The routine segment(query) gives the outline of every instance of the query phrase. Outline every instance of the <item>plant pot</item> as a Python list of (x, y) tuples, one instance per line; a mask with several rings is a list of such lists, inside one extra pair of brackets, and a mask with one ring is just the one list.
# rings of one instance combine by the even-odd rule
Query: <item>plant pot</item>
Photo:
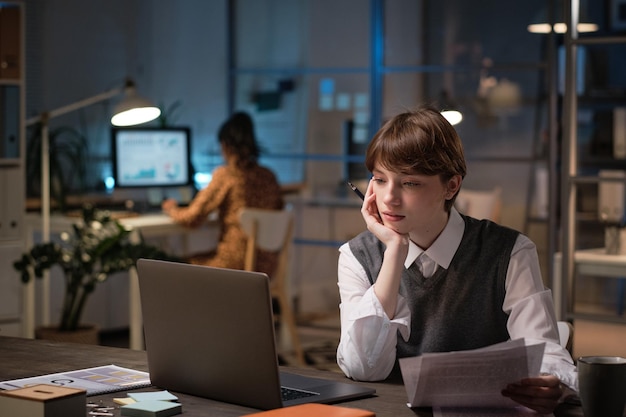
[(60, 331), (57, 326), (42, 326), (36, 329), (36, 339), (42, 339), (61, 342), (97, 345), (99, 344), (99, 330), (98, 325), (88, 324), (86, 325), (81, 325), (77, 330), (69, 331)]

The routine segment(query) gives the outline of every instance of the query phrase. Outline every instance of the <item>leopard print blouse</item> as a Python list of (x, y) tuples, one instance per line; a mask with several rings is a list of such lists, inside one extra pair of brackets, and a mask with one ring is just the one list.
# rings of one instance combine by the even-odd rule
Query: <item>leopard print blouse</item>
[[(198, 192), (188, 207), (178, 207), (167, 212), (175, 222), (190, 227), (195, 227), (201, 224), (212, 211), (217, 210), (220, 224), (220, 235), (216, 250), (207, 253), (195, 254), (189, 258), (189, 262), (204, 265), (235, 269), (243, 269), (246, 243), (246, 237), (239, 223), (238, 215), (241, 208), (246, 207), (269, 209), (282, 209), (284, 205), (280, 186), (273, 172), (266, 168), (257, 164), (250, 165), (244, 168), (229, 164), (215, 169), (211, 180), (207, 187)], [(277, 265), (277, 254), (263, 251), (257, 251), (257, 269), (271, 276)]]

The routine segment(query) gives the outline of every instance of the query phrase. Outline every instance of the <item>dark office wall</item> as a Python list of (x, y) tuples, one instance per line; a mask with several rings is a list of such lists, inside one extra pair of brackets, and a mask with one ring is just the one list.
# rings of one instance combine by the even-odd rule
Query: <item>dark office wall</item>
[[(215, 149), (215, 132), (227, 114), (226, 102), (227, 92), (226, 33), (227, 27), (226, 0), (188, 0), (175, 2), (163, 0), (58, 0), (34, 1), (27, 0), (27, 116), (63, 106), (121, 85), (126, 77), (132, 77), (136, 82), (139, 93), (166, 110), (178, 101), (179, 105), (169, 116), (170, 123), (192, 126), (194, 138), (194, 148), (198, 150), (195, 163), (201, 166), (206, 153)], [(108, 117), (119, 97), (72, 113), (52, 121), (50, 126), (74, 126), (80, 128), (89, 138), (90, 160), (88, 178), (94, 188), (110, 170)]]

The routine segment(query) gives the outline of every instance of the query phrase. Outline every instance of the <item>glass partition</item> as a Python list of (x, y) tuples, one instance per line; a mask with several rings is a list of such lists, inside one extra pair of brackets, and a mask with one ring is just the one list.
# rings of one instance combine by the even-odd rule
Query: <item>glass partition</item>
[(235, 5), (235, 64), (237, 68), (254, 68), (259, 69), (282, 68), (344, 68), (365, 67), (369, 66), (369, 3), (361, 0), (297, 0), (236, 0)]

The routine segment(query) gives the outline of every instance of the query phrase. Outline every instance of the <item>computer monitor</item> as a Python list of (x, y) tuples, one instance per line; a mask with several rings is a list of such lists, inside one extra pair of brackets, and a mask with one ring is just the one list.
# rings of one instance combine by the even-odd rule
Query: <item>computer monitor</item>
[(115, 189), (124, 188), (153, 188), (190, 186), (193, 182), (193, 171), (191, 161), (191, 133), (189, 127), (141, 127), (127, 128), (113, 127), (112, 132), (112, 152), (114, 185)]

